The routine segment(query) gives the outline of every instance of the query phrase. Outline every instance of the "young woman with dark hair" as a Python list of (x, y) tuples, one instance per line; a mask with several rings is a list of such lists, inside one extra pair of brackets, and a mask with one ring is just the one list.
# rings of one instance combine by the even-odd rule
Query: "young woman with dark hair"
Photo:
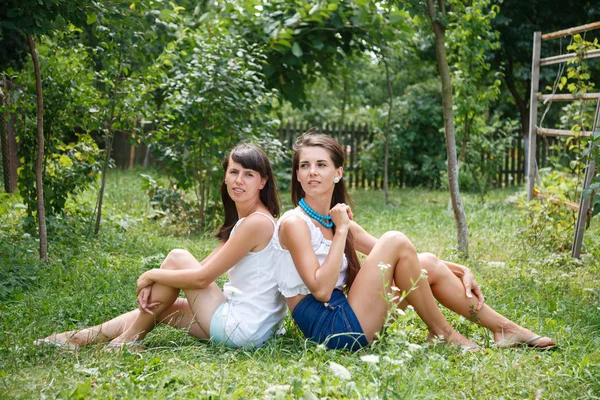
[[(273, 272), (273, 247), (272, 240), (275, 224), (274, 220), (279, 214), (279, 199), (270, 163), (264, 152), (254, 145), (240, 143), (225, 158), (222, 165), (226, 176), (220, 190), (226, 219), (217, 236), (222, 241), (205, 260), (198, 262), (187, 250), (172, 250), (159, 268), (142, 273), (137, 282), (139, 308), (94, 327), (52, 335), (44, 339), (37, 340), (36, 344), (47, 343), (63, 347), (76, 348), (90, 344), (112, 340), (108, 347), (115, 348), (128, 347), (132, 349), (139, 346), (140, 340), (159, 323), (165, 323), (185, 330), (193, 336), (225, 344), (231, 347), (259, 347), (273, 334), (286, 315), (286, 305), (278, 291)], [(229, 282), (225, 283), (222, 291), (214, 281), (226, 271), (229, 275)], [(185, 292), (185, 298), (178, 298), (181, 289)]]
[[(439, 309), (436, 300), (449, 309), (467, 318), (472, 318), (475, 310), (475, 321), (493, 332), (495, 343), (499, 348), (520, 345), (542, 348), (554, 346), (552, 339), (539, 336), (502, 316), (485, 304), (480, 290), (468, 268), (440, 260), (431, 254), (418, 255), (409, 239), (400, 232), (387, 232), (378, 239), (372, 236), (354, 221), (343, 179), (344, 152), (341, 145), (329, 136), (316, 134), (306, 134), (298, 139), (294, 148), (292, 179), (292, 200), (296, 208), (287, 212), (279, 219), (275, 233), (274, 244), (279, 253), (275, 263), (278, 285), (292, 313), (292, 317), (306, 337), (331, 348), (345, 348), (356, 350), (369, 344), (382, 329), (389, 307), (412, 305), (429, 329), (429, 340), (436, 338), (446, 343), (471, 348), (478, 346), (453, 329)], [(409, 294), (402, 304), (389, 303), (387, 299), (393, 285)], [(368, 256), (361, 268), (354, 249)], [(427, 272), (427, 279), (420, 279), (423, 267)]]

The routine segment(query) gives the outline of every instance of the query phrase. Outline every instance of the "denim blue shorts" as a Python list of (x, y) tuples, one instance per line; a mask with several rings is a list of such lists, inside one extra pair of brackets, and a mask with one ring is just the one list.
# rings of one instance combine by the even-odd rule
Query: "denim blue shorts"
[(351, 351), (355, 351), (368, 345), (368, 341), (356, 316), (349, 304), (347, 298), (342, 291), (335, 289), (329, 301), (324, 303), (317, 300), (310, 294), (308, 295), (297, 304), (292, 313), (292, 317), (306, 338), (321, 344), (325, 344), (329, 349), (341, 349), (345, 348)]

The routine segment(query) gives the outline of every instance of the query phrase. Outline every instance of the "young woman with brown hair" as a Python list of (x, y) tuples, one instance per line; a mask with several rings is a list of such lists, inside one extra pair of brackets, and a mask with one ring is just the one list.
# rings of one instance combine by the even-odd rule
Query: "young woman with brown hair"
[[(232, 347), (259, 347), (273, 334), (286, 315), (286, 305), (278, 291), (273, 273), (273, 259), (274, 250), (272, 240), (275, 224), (274, 218), (279, 215), (279, 199), (270, 163), (264, 152), (254, 145), (240, 143), (225, 158), (222, 165), (226, 176), (220, 190), (226, 219), (217, 236), (222, 241), (205, 260), (198, 262), (187, 250), (172, 250), (158, 269), (152, 269), (142, 274), (137, 283), (139, 309), (129, 312), (102, 324), (90, 328), (56, 334), (37, 340), (36, 344), (46, 343), (63, 347), (76, 348), (90, 344), (112, 340), (108, 347), (119, 348), (126, 346), (130, 348), (138, 347), (141, 339), (160, 322), (185, 330), (191, 335), (225, 344)], [(214, 281), (227, 271), (230, 279), (221, 290)], [(185, 298), (178, 298), (181, 289), (185, 294)]]
[[(396, 306), (412, 305), (429, 329), (429, 339), (437, 338), (446, 343), (475, 349), (477, 345), (453, 329), (439, 309), (436, 301), (468, 319), (476, 312), (475, 321), (493, 332), (495, 342), (498, 347), (508, 347), (521, 344), (541, 348), (554, 346), (552, 339), (539, 336), (502, 316), (485, 304), (478, 286), (467, 267), (445, 262), (430, 254), (418, 255), (409, 239), (400, 232), (387, 232), (378, 239), (372, 236), (354, 221), (343, 179), (344, 152), (340, 144), (329, 136), (316, 134), (306, 134), (298, 139), (294, 148), (292, 179), (292, 201), (296, 208), (285, 213), (278, 221), (274, 242), (279, 254), (275, 265), (278, 284), (295, 321), (306, 337), (331, 348), (345, 348), (356, 350), (369, 344), (382, 329), (390, 304), (387, 299), (393, 285), (408, 293), (404, 303)], [(365, 262), (360, 266), (355, 250), (367, 255)], [(426, 269), (428, 277), (420, 280), (422, 268)]]

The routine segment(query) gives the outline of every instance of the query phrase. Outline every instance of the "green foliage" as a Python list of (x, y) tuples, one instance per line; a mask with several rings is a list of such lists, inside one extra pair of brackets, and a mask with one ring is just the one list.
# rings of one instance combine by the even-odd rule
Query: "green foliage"
[(200, 214), (203, 219), (205, 211), (210, 208), (213, 214), (216, 204), (220, 201), (217, 189), (221, 181), (220, 165), (224, 152), (243, 139), (260, 139), (264, 142), (272, 141), (271, 136), (275, 123), (268, 115), (275, 97), (275, 92), (266, 88), (261, 70), (264, 56), (258, 47), (238, 38), (216, 32), (209, 33), (201, 29), (195, 30), (181, 30), (179, 39), (168, 46), (166, 52), (159, 60), (164, 72), (161, 88), (164, 92), (164, 102), (158, 119), (160, 127), (153, 137), (153, 150), (168, 174), (174, 178), (179, 189), (193, 189), (200, 205)]
[(237, 31), (250, 42), (264, 45), (267, 61), (263, 67), (269, 87), (276, 88), (288, 100), (297, 107), (305, 101), (305, 87), (314, 81), (318, 75), (329, 76), (336, 75), (339, 62), (350, 54), (367, 50), (376, 51), (387, 41), (395, 40), (404, 32), (410, 31), (407, 22), (409, 14), (391, 2), (383, 3), (372, 1), (343, 2), (334, 0), (316, 2), (306, 1), (279, 0), (265, 3), (257, 0), (246, 0), (238, 3), (230, 2), (225, 3), (219, 13), (220, 23), (233, 32)]
[(573, 203), (579, 199), (580, 193), (577, 177), (567, 173), (548, 168), (539, 170), (542, 184), (540, 190), (545, 199), (541, 200), (535, 199), (528, 203), (523, 196), (519, 204), (526, 223), (526, 228), (520, 232), (527, 243), (557, 252), (566, 252), (570, 250), (574, 235), (574, 229), (577, 218), (577, 212), (567, 206), (565, 202)]
[(460, 1), (450, 2), (452, 12), (448, 14), (448, 21), (446, 33), (447, 41), (451, 50), (448, 57), (452, 75), (454, 112), (457, 141), (460, 145), (459, 156), (463, 175), (469, 175), (471, 184), (480, 194), (482, 203), (486, 193), (494, 183), (494, 179), (502, 166), (505, 153), (516, 130), (508, 123), (507, 129), (503, 129), (503, 124), (500, 120), (503, 116), (495, 113), (492, 109), (500, 93), (501, 73), (491, 70), (490, 64), (493, 52), (499, 48), (499, 33), (491, 28), (491, 24), (499, 11), (499, 7), (486, 0), (468, 3)]
[(0, 13), (0, 35), (6, 29), (13, 29), (21, 31), (29, 35), (37, 35), (44, 34), (64, 29), (71, 23), (77, 25), (83, 25), (88, 21), (95, 18), (97, 3), (90, 0), (81, 1), (59, 0), (7, 0)]
[(154, 211), (149, 217), (155, 219), (162, 219), (162, 228), (169, 232), (186, 235), (199, 232), (201, 227), (198, 223), (201, 219), (200, 212), (200, 207), (197, 201), (187, 199), (184, 192), (178, 189), (174, 186), (170, 188), (165, 188), (155, 180), (152, 176), (145, 174), (141, 174), (143, 181), (143, 188), (147, 193)]
[[(47, 215), (59, 215), (64, 211), (65, 203), (70, 195), (78, 193), (97, 180), (102, 167), (101, 152), (92, 138), (88, 135), (79, 135), (77, 142), (66, 144), (56, 139), (48, 143), (49, 150), (45, 157), (44, 189), (45, 195), (44, 199)], [(37, 144), (34, 137), (30, 136), (26, 137), (22, 136), (19, 144), (22, 155), (22, 165), (19, 169), (19, 191), (27, 205), (28, 213), (31, 217), (36, 209), (37, 202), (35, 188), (30, 182), (35, 182), (35, 159), (26, 156), (27, 154), (34, 155)]]
[(479, 194), (481, 202), (485, 202), (485, 196), (491, 188), (499, 186), (498, 178), (504, 166), (506, 155), (514, 159), (517, 155), (511, 153), (513, 143), (518, 136), (519, 129), (518, 122), (508, 119), (503, 121), (498, 114), (494, 113), (492, 117), (486, 124), (478, 127), (479, 132), (473, 132), (466, 146), (466, 158), (470, 161), (462, 165), (459, 174), (459, 182), (462, 189), (475, 191)]
[[(65, 203), (69, 195), (79, 192), (95, 181), (101, 168), (101, 151), (89, 134), (99, 127), (99, 121), (94, 117), (100, 107), (98, 96), (93, 87), (93, 74), (84, 67), (88, 60), (86, 53), (77, 48), (59, 48), (53, 40), (40, 43), (41, 67), (48, 73), (43, 76), (43, 85), (47, 90), (44, 104), (46, 117), (44, 121), (45, 134), (44, 165), (43, 176), (46, 212), (50, 215), (58, 215), (63, 212)], [(13, 101), (9, 107), (6, 103), (0, 104), (0, 110), (11, 112), (19, 118), (17, 134), (21, 164), (18, 185), (20, 193), (28, 209), (28, 215), (33, 216), (37, 210), (37, 202), (35, 168), (37, 152), (37, 137), (35, 133), (36, 116), (35, 103), (35, 84), (30, 64), (22, 71), (12, 76), (16, 89), (12, 92)]]
[[(567, 61), (568, 66), (567, 71), (567, 77), (562, 76), (558, 87), (562, 90), (564, 85), (567, 85), (567, 89), (573, 94), (583, 94), (587, 93), (594, 88), (595, 84), (590, 81), (591, 77), (588, 64), (584, 61), (584, 57), (587, 52), (591, 50), (600, 49), (597, 38), (592, 42), (584, 40), (579, 34), (573, 35), (573, 42), (566, 49), (572, 51), (577, 55), (574, 59)], [(574, 80), (576, 82), (567, 82), (570, 80)]]
[[(561, 125), (574, 133), (575, 137), (570, 137), (564, 141), (569, 150), (575, 154), (575, 160), (569, 163), (569, 167), (576, 173), (580, 174), (584, 169), (584, 165), (591, 160), (598, 166), (600, 162), (600, 148), (599, 143), (600, 131), (597, 126), (590, 139), (578, 137), (581, 131), (591, 131), (594, 127), (595, 110), (582, 101), (573, 103), (562, 108)], [(594, 89), (595, 84), (592, 80), (589, 65), (585, 60), (585, 56), (588, 51), (600, 49), (597, 37), (591, 42), (583, 39), (580, 35), (576, 34), (567, 49), (575, 53), (576, 57), (568, 61), (567, 76), (562, 76), (557, 83), (558, 89), (562, 90), (565, 86), (570, 93), (576, 95), (583, 95)], [(596, 169), (596, 173), (588, 187), (584, 188), (582, 194), (586, 197), (591, 197), (591, 208), (594, 216), (600, 212), (600, 173)]]

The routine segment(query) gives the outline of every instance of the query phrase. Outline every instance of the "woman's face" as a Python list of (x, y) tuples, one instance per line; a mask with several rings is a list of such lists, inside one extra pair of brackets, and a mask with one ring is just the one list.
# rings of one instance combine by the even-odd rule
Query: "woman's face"
[(227, 187), (227, 191), (229, 195), (234, 202), (244, 202), (259, 199), (260, 191), (267, 182), (267, 178), (261, 177), (260, 173), (254, 170), (245, 168), (240, 164), (235, 162), (230, 156), (227, 170), (225, 174), (225, 183)]
[(334, 183), (334, 178), (342, 178), (343, 167), (336, 168), (328, 151), (322, 147), (314, 146), (301, 148), (299, 160), (299, 166), (297, 172), (297, 178), (307, 195), (314, 195), (323, 194), (333, 189)]

